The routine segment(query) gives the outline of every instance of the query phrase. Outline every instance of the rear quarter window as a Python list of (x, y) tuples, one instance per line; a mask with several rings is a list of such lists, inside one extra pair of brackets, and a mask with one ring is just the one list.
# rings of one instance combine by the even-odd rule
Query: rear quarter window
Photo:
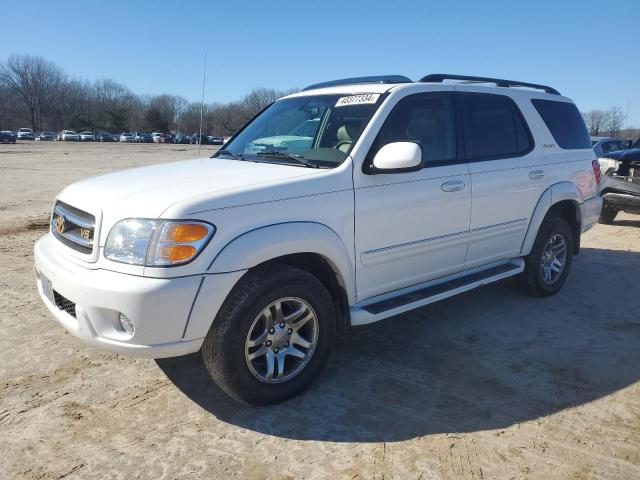
[(502, 95), (475, 93), (465, 93), (460, 96), (463, 114), (466, 155), (468, 159), (473, 160), (506, 158), (517, 157), (525, 154), (532, 149), (533, 145), (529, 131), (519, 110), (511, 98)]
[(531, 99), (532, 103), (542, 118), (558, 145), (564, 149), (586, 149), (591, 148), (591, 141), (586, 126), (578, 109), (573, 103), (549, 100), (535, 99)]

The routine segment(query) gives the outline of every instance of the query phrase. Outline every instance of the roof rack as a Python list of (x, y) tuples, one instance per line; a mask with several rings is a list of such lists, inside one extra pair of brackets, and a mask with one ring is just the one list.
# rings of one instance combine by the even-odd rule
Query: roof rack
[(524, 87), (542, 90), (551, 94), (560, 95), (560, 92), (553, 88), (548, 86), (517, 81), (484, 77), (443, 74), (431, 74), (420, 79), (420, 82), (429, 82), (442, 83), (446, 80), (457, 80), (476, 83), (492, 83), (499, 87)]
[(380, 75), (378, 76), (374, 76), (356, 77), (337, 80), (328, 81), (310, 85), (302, 90), (305, 91), (313, 89), (344, 85), (367, 83), (388, 84), (409, 83), (413, 82), (405, 76), (399, 75)]

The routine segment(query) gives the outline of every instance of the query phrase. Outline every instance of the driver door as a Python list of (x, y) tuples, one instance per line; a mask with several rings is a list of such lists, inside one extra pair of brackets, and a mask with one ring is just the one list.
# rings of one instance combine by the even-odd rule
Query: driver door
[(366, 174), (358, 171), (354, 176), (355, 196), (355, 240), (358, 301), (461, 271), (463, 269), (469, 238), (471, 199), (471, 187), (468, 165), (460, 159), (461, 151), (452, 92), (431, 92), (410, 95), (401, 99), (390, 112), (375, 140), (365, 161), (365, 169), (380, 148), (388, 143), (400, 141), (417, 143), (421, 148), (424, 167), (417, 171), (407, 172)]

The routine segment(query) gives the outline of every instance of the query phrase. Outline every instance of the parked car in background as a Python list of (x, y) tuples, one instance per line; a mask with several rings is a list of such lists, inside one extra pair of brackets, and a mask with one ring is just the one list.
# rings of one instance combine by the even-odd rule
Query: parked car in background
[(96, 134), (96, 141), (103, 142), (117, 142), (118, 140), (115, 135), (112, 134), (107, 132), (100, 132)]
[(619, 176), (627, 177), (629, 176), (640, 179), (640, 139), (633, 144), (629, 148), (608, 153), (598, 161), (608, 160), (616, 163), (617, 167), (613, 173), (617, 174)]
[(32, 129), (28, 128), (21, 128), (18, 130), (17, 139), (20, 140), (35, 140), (35, 135)]
[(620, 211), (633, 214), (640, 214), (640, 178), (636, 179), (632, 177), (612, 176), (604, 176), (600, 186), (600, 194), (603, 199), (603, 207), (600, 218), (600, 223), (611, 225)]
[(189, 136), (179, 133), (174, 136), (173, 143), (178, 144), (189, 144), (191, 143), (191, 139)]
[(592, 147), (598, 158), (602, 157), (611, 152), (625, 149), (629, 147), (631, 142), (627, 139), (618, 137), (603, 137), (591, 136)]
[(171, 134), (162, 134), (160, 137), (159, 142), (162, 143), (170, 144), (174, 143), (174, 136)]
[(211, 136), (209, 139), (210, 144), (213, 145), (222, 145), (225, 143), (224, 138), (225, 137)]
[(11, 131), (4, 130), (6, 131), (0, 131), (0, 143), (6, 144), (7, 143), (13, 143), (15, 144), (17, 139), (16, 135)]
[(191, 144), (196, 144), (205, 145), (209, 144), (208, 137), (205, 135), (201, 135), (198, 133), (193, 133), (191, 137)]
[(136, 141), (134, 133), (122, 133), (119, 138), (120, 143), (121, 142), (128, 143), (133, 143)]
[(136, 141), (139, 143), (154, 143), (154, 139), (151, 133), (138, 133), (136, 136)]
[(161, 132), (152, 132), (151, 135), (153, 139), (154, 143), (161, 143), (161, 139), (163, 135), (163, 133)]
[(80, 141), (80, 135), (76, 132), (72, 130), (63, 130), (61, 133), (61, 137), (60, 137), (62, 141)]
[(95, 141), (95, 136), (94, 132), (88, 131), (84, 131), (80, 133), (80, 140), (83, 141)]
[(45, 131), (41, 132), (37, 135), (36, 140), (43, 141), (53, 141), (55, 138), (55, 134), (52, 132), (48, 131)]

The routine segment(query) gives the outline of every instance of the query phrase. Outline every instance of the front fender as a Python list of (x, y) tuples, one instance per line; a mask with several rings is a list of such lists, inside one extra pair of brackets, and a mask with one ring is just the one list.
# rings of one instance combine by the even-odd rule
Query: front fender
[(346, 290), (350, 304), (355, 303), (355, 285), (354, 264), (341, 238), (330, 228), (323, 224), (311, 222), (287, 222), (258, 228), (245, 233), (230, 241), (215, 257), (208, 269), (209, 273), (222, 273), (249, 269), (274, 258), (297, 253), (315, 253), (325, 258), (337, 274), (339, 281)]

